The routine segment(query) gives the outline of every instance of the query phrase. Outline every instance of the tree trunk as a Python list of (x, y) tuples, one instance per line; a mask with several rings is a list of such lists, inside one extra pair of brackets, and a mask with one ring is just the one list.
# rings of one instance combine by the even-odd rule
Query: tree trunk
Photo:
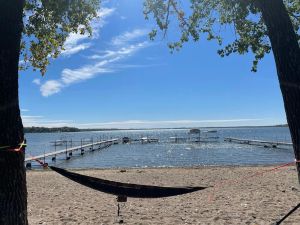
[[(23, 25), (22, 21), (23, 13), (24, 0), (0, 0), (0, 29), (1, 33), (0, 38), (0, 224), (7, 225), (27, 225), (27, 201), (26, 178), (24, 163), (24, 151), (12, 151), (8, 150), (18, 147), (23, 140), (23, 127), (20, 115), (18, 95), (18, 66), (20, 50), (20, 42)], [(6, 148), (3, 146), (11, 146)]]
[[(277, 72), (285, 108), (288, 123), (291, 134), (295, 156), (295, 160), (300, 160), (300, 50), (295, 31), (294, 31), (292, 23), (285, 6), (282, 0), (258, 0), (256, 3), (261, 10), (263, 18), (268, 30), (268, 35), (270, 39), (276, 64)], [(297, 163), (298, 177), (300, 183), (300, 163)]]

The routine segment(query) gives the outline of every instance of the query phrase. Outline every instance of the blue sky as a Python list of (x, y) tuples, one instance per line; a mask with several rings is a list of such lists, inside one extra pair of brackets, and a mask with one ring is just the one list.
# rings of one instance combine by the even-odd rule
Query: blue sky
[[(219, 57), (216, 52), (219, 47), (215, 42), (209, 42), (204, 39), (197, 43), (189, 42), (181, 51), (171, 54), (166, 44), (176, 36), (172, 29), (164, 40), (160, 34), (155, 41), (149, 41), (148, 34), (154, 26), (150, 21), (145, 21), (142, 12), (142, 1), (138, 0), (106, 1), (99, 12), (100, 19), (92, 21), (94, 36), (90, 38), (71, 33), (65, 45), (65, 50), (59, 58), (51, 62), (44, 77), (30, 69), (20, 72), (20, 100), (23, 122), (25, 126), (45, 126), (49, 127), (64, 126), (73, 126), (81, 128), (136, 128), (218, 126), (263, 125), (282, 124), (286, 122), (282, 99), (277, 78), (273, 55), (268, 55), (259, 65), (259, 71), (255, 73), (250, 72), (252, 55), (236, 55), (224, 58)], [(225, 33), (225, 37), (232, 35), (232, 31), (229, 27)]]

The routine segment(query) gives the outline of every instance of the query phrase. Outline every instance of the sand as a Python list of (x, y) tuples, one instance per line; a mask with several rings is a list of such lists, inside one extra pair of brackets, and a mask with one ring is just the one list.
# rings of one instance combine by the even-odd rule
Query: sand
[[(125, 224), (162, 224), (166, 225), (185, 224), (227, 224), (273, 224), (294, 206), (300, 203), (300, 187), (297, 180), (297, 174), (294, 167), (290, 167), (258, 176), (250, 177), (255, 173), (267, 170), (273, 167), (208, 167), (202, 168), (130, 169), (123, 173), (118, 170), (77, 170), (78, 173), (118, 181), (153, 185), (176, 186), (190, 185), (195, 186), (216, 186), (200, 191), (180, 196), (160, 199), (129, 199), (125, 206), (121, 208), (122, 218)], [(118, 224), (116, 197), (93, 190), (73, 182), (52, 171), (27, 171), (28, 193), (28, 204), (29, 224), (53, 224), (57, 225), (64, 224)], [(300, 209), (292, 215), (282, 224), (300, 224)]]

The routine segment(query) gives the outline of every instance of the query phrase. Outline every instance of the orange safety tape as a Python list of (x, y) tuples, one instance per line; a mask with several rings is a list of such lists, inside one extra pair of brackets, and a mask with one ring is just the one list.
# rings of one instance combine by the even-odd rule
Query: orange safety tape
[(12, 146), (1, 146), (0, 149), (5, 149), (0, 151), (6, 151), (4, 150), (9, 151), (11, 151), (18, 152), (24, 149), (27, 145), (25, 140), (24, 139), (22, 143), (18, 145), (18, 148), (12, 148)]
[(14, 149), (10, 149), (8, 150), (18, 152), (23, 150), (25, 146), (26, 148), (27, 144), (25, 143), (25, 139), (19, 146), (19, 148)]
[(235, 179), (222, 181), (213, 186), (214, 191), (211, 192), (208, 198), (209, 202), (210, 202), (213, 200), (215, 192), (216, 192), (222, 188), (222, 187), (229, 186), (235, 184), (241, 183), (243, 181), (248, 180), (252, 178), (257, 177), (269, 172), (274, 172), (279, 169), (286, 168), (287, 170), (287, 167), (297, 163), (300, 163), (300, 160), (295, 160), (295, 161), (287, 163), (277, 166), (273, 168), (258, 172), (255, 173), (250, 175)]

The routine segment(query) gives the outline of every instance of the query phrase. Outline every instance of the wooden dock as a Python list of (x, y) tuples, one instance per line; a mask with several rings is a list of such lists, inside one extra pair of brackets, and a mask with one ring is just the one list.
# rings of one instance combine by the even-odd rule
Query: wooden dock
[(160, 139), (156, 138), (142, 137), (140, 140), (142, 144), (151, 143), (156, 143), (160, 141), (158, 140)]
[(272, 148), (283, 147), (291, 147), (294, 145), (291, 143), (286, 142), (270, 141), (259, 140), (243, 139), (228, 137), (227, 137), (223, 139), (225, 140), (223, 141), (237, 143), (241, 144), (256, 145), (262, 146), (268, 148), (268, 147)]
[(130, 143), (137, 143), (146, 144), (153, 143), (157, 143), (159, 142), (159, 138), (152, 138), (148, 137), (134, 138), (124, 137), (122, 138), (122, 142), (123, 144)]
[(219, 142), (219, 137), (215, 136), (217, 137), (191, 137), (193, 138), (189, 137), (180, 137), (174, 136), (176, 137), (169, 137), (170, 142), (173, 143), (206, 143)]
[(177, 143), (181, 142), (179, 143), (187, 142), (188, 139), (189, 141), (189, 137), (180, 137), (177, 136), (173, 137), (169, 137), (169, 140), (172, 142)]
[(72, 153), (77, 151), (81, 151), (81, 155), (83, 155), (85, 149), (88, 148), (89, 148), (90, 151), (93, 151), (98, 148), (99, 149), (105, 148), (112, 145), (113, 144), (117, 144), (119, 143), (119, 139), (116, 138), (116, 139), (105, 140), (97, 142), (86, 144), (82, 144), (79, 146), (68, 148), (67, 149), (67, 144), (65, 149), (60, 150), (52, 152), (26, 158), (25, 157), (25, 162), (27, 162), (39, 160), (44, 160), (45, 162), (45, 158), (52, 157), (52, 161), (53, 159), (55, 160), (57, 155), (65, 154), (66, 155), (66, 159), (70, 159), (70, 156), (72, 156)]

